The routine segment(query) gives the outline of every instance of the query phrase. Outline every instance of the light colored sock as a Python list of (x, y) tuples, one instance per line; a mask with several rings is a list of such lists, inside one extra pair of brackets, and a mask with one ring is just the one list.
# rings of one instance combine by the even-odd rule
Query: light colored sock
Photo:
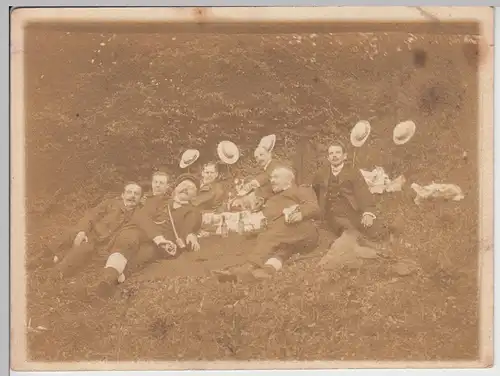
[(271, 266), (277, 271), (281, 270), (283, 266), (282, 262), (279, 259), (275, 258), (271, 258), (266, 261), (265, 265), (267, 265)]
[[(123, 275), (123, 272), (125, 268), (128, 261), (121, 253), (116, 252), (116, 253), (111, 254), (108, 258), (106, 263), (105, 268), (111, 268), (115, 269), (118, 273), (119, 276)], [(122, 277), (118, 277), (119, 279)], [(124, 276), (123, 279), (124, 281)]]

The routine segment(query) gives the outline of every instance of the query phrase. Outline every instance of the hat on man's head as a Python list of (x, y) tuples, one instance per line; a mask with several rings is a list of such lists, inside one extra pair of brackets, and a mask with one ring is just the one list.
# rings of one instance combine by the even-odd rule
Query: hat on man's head
[(356, 123), (356, 124), (352, 129), (350, 134), (350, 138), (351, 144), (355, 147), (361, 147), (366, 141), (371, 131), (371, 126), (369, 122), (365, 120), (363, 120)]
[(217, 147), (217, 151), (218, 155), (222, 162), (229, 164), (233, 164), (237, 162), (240, 156), (239, 150), (237, 146), (233, 142), (226, 140), (219, 142)]
[(276, 141), (276, 136), (275, 134), (271, 134), (271, 135), (266, 136), (261, 139), (257, 147), (261, 147), (267, 151), (270, 152), (272, 152), (274, 148)]
[(199, 189), (200, 185), (199, 179), (194, 175), (193, 174), (185, 173), (186, 174), (182, 174), (176, 179), (175, 183), (175, 187), (176, 187), (181, 183), (186, 180), (190, 181), (194, 183), (197, 189)]
[(397, 145), (401, 145), (406, 143), (412, 138), (416, 131), (416, 125), (413, 121), (409, 120), (400, 123), (396, 125), (393, 131), (393, 142)]
[(185, 168), (191, 165), (199, 158), (200, 154), (199, 150), (193, 149), (188, 149), (182, 154), (181, 159), (179, 164), (180, 168)]

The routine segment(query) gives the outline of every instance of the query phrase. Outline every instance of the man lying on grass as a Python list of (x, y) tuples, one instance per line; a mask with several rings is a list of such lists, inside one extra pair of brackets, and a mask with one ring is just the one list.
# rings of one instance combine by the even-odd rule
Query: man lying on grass
[(118, 283), (125, 281), (124, 272), (137, 271), (148, 263), (158, 258), (178, 257), (181, 252), (190, 248), (195, 251), (201, 249), (196, 235), (201, 226), (201, 212), (191, 204), (191, 200), (196, 196), (198, 188), (198, 181), (193, 175), (185, 174), (178, 178), (171, 198), (161, 195), (151, 199), (144, 207), (136, 212), (129, 225), (118, 234), (111, 248), (110, 253), (103, 271), (97, 283), (94, 287), (96, 294), (104, 298), (113, 294)]
[(240, 279), (262, 279), (271, 277), (274, 273), (282, 269), (283, 263), (295, 253), (301, 253), (311, 251), (317, 246), (319, 238), (318, 230), (311, 220), (320, 216), (320, 209), (312, 187), (296, 186), (294, 173), (290, 167), (278, 167), (272, 171), (270, 179), (273, 195), (268, 199), (262, 212), (267, 221), (267, 226), (265, 230), (258, 234), (254, 248), (249, 254), (247, 263), (230, 271), (216, 272), (218, 279), (222, 282)]
[(125, 185), (121, 197), (106, 199), (94, 208), (87, 212), (77, 225), (67, 231), (51, 250), (54, 255), (54, 259), (57, 263), (54, 269), (54, 277), (68, 277), (77, 273), (96, 252), (99, 247), (110, 247), (119, 231), (126, 226), (139, 206), (142, 193), (142, 189), (136, 182), (132, 182)]

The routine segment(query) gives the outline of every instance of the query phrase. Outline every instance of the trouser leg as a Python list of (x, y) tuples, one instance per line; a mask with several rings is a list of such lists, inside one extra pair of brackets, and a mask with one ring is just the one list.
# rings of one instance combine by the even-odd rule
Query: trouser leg
[(65, 253), (72, 249), (74, 240), (77, 234), (74, 230), (67, 230), (54, 241), (50, 244), (49, 244), (47, 248), (50, 254), (50, 258), (57, 256), (58, 261), (62, 260), (66, 256)]
[(294, 244), (288, 244), (279, 249), (271, 256), (279, 259), (283, 263), (296, 254), (306, 254), (314, 250), (317, 246), (319, 242), (319, 234), (316, 228), (312, 228), (307, 234), (303, 240), (301, 240)]
[(258, 267), (262, 267), (268, 259), (271, 254), (279, 247), (281, 243), (279, 239), (271, 233), (266, 231), (257, 235), (256, 243), (251, 252), (248, 258), (248, 262)]
[(296, 254), (304, 254), (312, 251), (317, 247), (319, 240), (319, 234), (317, 229), (312, 223), (304, 222), (295, 227), (293, 231), (293, 236), (286, 236), (282, 239), (281, 244), (272, 251), (268, 256), (264, 264), (267, 266), (272, 266), (275, 270), (280, 270), (286, 261)]
[(161, 253), (158, 248), (155, 244), (151, 242), (152, 243), (144, 243), (140, 244), (138, 251), (135, 256), (130, 259), (125, 270), (127, 274), (132, 273), (137, 273), (144, 269), (147, 265), (153, 262), (161, 257)]
[(284, 224), (276, 226), (272, 229), (259, 234), (256, 245), (252, 254), (252, 261), (259, 266), (264, 266), (272, 258), (276, 258), (282, 263), (289, 259), (293, 254), (303, 252), (308, 252), (316, 247), (319, 239), (319, 235), (317, 229), (312, 223), (306, 221), (291, 225)]
[(122, 230), (116, 237), (110, 248), (110, 254), (106, 261), (104, 269), (96, 286), (96, 291), (97, 295), (106, 298), (114, 294), (116, 285), (125, 279), (124, 274), (123, 275), (129, 261), (133, 259), (139, 250), (140, 245), (144, 238), (145, 237), (141, 230), (135, 228)]
[(79, 246), (73, 246), (56, 266), (55, 269), (63, 275), (61, 276), (67, 277), (71, 276), (75, 274), (90, 260), (96, 249), (95, 243), (91, 241), (86, 242), (82, 242)]
[(122, 275), (128, 262), (135, 257), (139, 249), (141, 242), (144, 241), (144, 236), (141, 230), (135, 228), (133, 229), (126, 229), (121, 231), (116, 237), (110, 249), (110, 254), (106, 262), (105, 268), (112, 268), (117, 271), (118, 275)]

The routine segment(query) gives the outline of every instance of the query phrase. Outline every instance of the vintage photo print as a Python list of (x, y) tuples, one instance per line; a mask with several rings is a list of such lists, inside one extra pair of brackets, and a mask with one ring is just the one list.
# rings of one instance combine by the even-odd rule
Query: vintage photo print
[(11, 74), (12, 364), (14, 370), (129, 370), (335, 368), (481, 368), (493, 365), (493, 9), (486, 7), (316, 7), (258, 8), (16, 8), (11, 15)]

